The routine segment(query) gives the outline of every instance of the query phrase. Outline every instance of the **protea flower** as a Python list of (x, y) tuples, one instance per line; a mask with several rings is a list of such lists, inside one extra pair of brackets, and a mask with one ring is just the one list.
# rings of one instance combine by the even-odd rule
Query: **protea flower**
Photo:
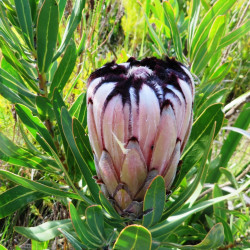
[(94, 155), (98, 181), (102, 186), (104, 193), (114, 202), (114, 206), (120, 214), (133, 213), (138, 215), (147, 187), (154, 176), (159, 175), (164, 176), (166, 190), (170, 190), (175, 177), (180, 157), (190, 133), (192, 122), (192, 109), (194, 93), (194, 83), (191, 75), (185, 66), (173, 59), (166, 58), (165, 61), (154, 58), (147, 58), (140, 61), (130, 58), (126, 63), (118, 64), (114, 62), (109, 63), (92, 73), (88, 81), (87, 99), (88, 111), (88, 128), (90, 141)]

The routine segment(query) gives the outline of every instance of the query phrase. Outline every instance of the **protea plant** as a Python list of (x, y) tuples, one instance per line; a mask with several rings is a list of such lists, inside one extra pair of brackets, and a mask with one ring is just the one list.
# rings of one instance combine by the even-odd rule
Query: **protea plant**
[(88, 81), (87, 99), (88, 111), (88, 124), (89, 136), (94, 155), (98, 181), (101, 185), (105, 194), (113, 203), (117, 211), (122, 215), (133, 213), (137, 215), (141, 212), (142, 202), (149, 183), (157, 175), (162, 175), (165, 181), (166, 191), (170, 190), (175, 177), (181, 154), (189, 137), (192, 124), (192, 109), (194, 93), (194, 83), (191, 75), (185, 66), (173, 59), (160, 60), (155, 58), (147, 58), (140, 61), (131, 58), (125, 63), (117, 64), (113, 62), (109, 63), (92, 73)]

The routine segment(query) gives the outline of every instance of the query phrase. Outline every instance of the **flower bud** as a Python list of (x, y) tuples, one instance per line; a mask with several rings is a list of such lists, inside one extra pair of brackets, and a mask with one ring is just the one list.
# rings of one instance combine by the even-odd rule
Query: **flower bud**
[(87, 119), (90, 142), (94, 153), (97, 176), (107, 197), (114, 201), (115, 207), (120, 214), (133, 213), (138, 214), (141, 209), (141, 204), (150, 181), (157, 175), (162, 175), (165, 181), (166, 190), (170, 190), (175, 177), (179, 160), (189, 136), (192, 123), (192, 110), (194, 94), (194, 84), (190, 72), (180, 63), (173, 59), (166, 58), (165, 61), (154, 58), (146, 58), (140, 61), (130, 58), (126, 63), (118, 64), (114, 62), (109, 63), (92, 73), (88, 81), (87, 99), (88, 113)]

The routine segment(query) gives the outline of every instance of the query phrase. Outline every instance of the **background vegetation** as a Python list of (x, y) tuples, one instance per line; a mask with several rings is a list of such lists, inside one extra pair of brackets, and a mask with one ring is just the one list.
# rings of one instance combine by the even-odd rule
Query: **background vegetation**
[[(249, 249), (249, 157), (250, 151), (249, 142), (250, 104), (248, 47), (249, 43), (249, 21), (247, 17), (249, 2), (245, 0), (210, 0), (170, 1), (150, 0), (137, 1), (93, 0), (31, 0), (27, 1), (1, 0), (0, 5), (0, 187), (0, 243), (8, 249), (13, 249), (100, 248), (130, 249), (130, 241), (147, 249), (214, 249)], [(98, 194), (98, 188), (91, 176), (95, 174), (92, 156), (87, 137), (85, 95), (87, 79), (91, 72), (110, 61), (125, 62), (131, 55), (139, 59), (154, 56), (161, 58), (165, 56), (175, 57), (190, 68), (196, 83), (196, 94), (194, 108), (194, 124), (190, 139), (182, 158), (183, 163), (168, 200), (161, 201), (165, 209), (154, 206), (154, 212), (144, 216), (142, 220), (131, 220), (119, 217), (102, 194)], [(158, 188), (159, 193), (164, 192), (160, 177), (151, 185)], [(90, 223), (92, 216), (98, 216), (100, 223)], [(152, 204), (154, 199), (149, 196), (146, 204)], [(129, 236), (131, 232), (138, 236), (136, 240)], [(153, 217), (155, 221), (151, 224), (146, 222)], [(94, 204), (102, 204), (97, 206), (87, 207)], [(129, 224), (143, 225), (133, 227)], [(96, 230), (102, 231), (99, 236)]]

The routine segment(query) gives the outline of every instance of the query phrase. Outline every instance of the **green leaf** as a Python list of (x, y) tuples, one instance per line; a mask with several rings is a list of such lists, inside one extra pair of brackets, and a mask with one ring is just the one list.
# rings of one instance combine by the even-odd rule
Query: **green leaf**
[(84, 98), (80, 107), (79, 113), (77, 117), (76, 113), (75, 115), (86, 130), (87, 127), (87, 99), (86, 101), (87, 96), (85, 92)]
[(22, 227), (16, 226), (15, 229), (16, 232), (23, 235), (28, 238), (33, 240), (40, 241), (47, 241), (56, 237), (60, 235), (62, 233), (57, 229), (60, 228), (69, 231), (73, 229), (70, 219), (64, 219), (66, 220), (53, 221), (47, 222), (35, 227)]
[(150, 232), (152, 233), (152, 237), (160, 237), (164, 234), (169, 234), (178, 227), (186, 220), (188, 219), (188, 217), (200, 211), (202, 211), (212, 205), (219, 202), (231, 199), (235, 196), (236, 196), (244, 190), (250, 185), (250, 180), (248, 180), (237, 190), (236, 191), (224, 196), (204, 201), (199, 203), (195, 205), (190, 208), (186, 208), (181, 210), (169, 217), (165, 220), (150, 228)]
[(0, 7), (0, 28), (0, 33), (11, 46), (12, 47), (21, 54), (22, 54), (23, 50), (20, 40), (13, 31), (5, 10), (3, 6), (1, 4)]
[(165, 184), (164, 180), (162, 176), (158, 176), (153, 179), (146, 192), (143, 205), (143, 210), (144, 214), (146, 212), (143, 217), (142, 225), (148, 228), (152, 226), (158, 222), (161, 218), (164, 207), (166, 196)]
[[(221, 174), (222, 172), (232, 184), (236, 189), (237, 189), (239, 185), (238, 184), (236, 179), (232, 172), (225, 168), (222, 168), (221, 166), (220, 170)], [(241, 201), (244, 208), (247, 209), (246, 207), (246, 203), (243, 197), (243, 194), (238, 195), (240, 196)]]
[(157, 34), (153, 28), (146, 14), (144, 12), (145, 19), (148, 25), (149, 30), (149, 34), (154, 43), (153, 47), (155, 45), (157, 45), (157, 48), (160, 49), (159, 55), (166, 54), (167, 54), (167, 53), (164, 46), (161, 41)]
[(22, 186), (35, 191), (42, 192), (49, 195), (55, 195), (53, 196), (63, 197), (81, 200), (81, 199), (78, 195), (74, 193), (68, 192), (52, 187), (50, 187), (41, 183), (24, 178), (12, 173), (5, 170), (0, 170), (0, 174), (9, 180), (10, 180)]
[(224, 89), (226, 88), (222, 89), (221, 89), (216, 92), (215, 92), (204, 99), (201, 106), (199, 107), (198, 108), (195, 113), (196, 113), (196, 116), (199, 116), (205, 109), (211, 105), (215, 104), (216, 103), (222, 102), (226, 95), (228, 91), (228, 89)]
[(71, 149), (70, 149), (67, 141), (64, 134), (62, 126), (61, 117), (61, 108), (66, 106), (60, 94), (57, 89), (54, 90), (53, 101), (53, 107), (55, 114), (57, 123), (61, 137), (64, 148), (66, 158), (67, 162), (68, 170), (69, 175), (72, 180), (72, 181), (77, 182), (81, 179), (81, 176), (80, 171), (72, 153)]
[(216, 249), (222, 245), (224, 240), (224, 232), (223, 227), (221, 223), (218, 223), (212, 228), (203, 240), (203, 241), (196, 245), (180, 245), (172, 243), (168, 245), (171, 246), (175, 246), (181, 249), (187, 250), (198, 249), (196, 250), (212, 249)]
[(68, 44), (73, 35), (74, 32), (82, 17), (82, 11), (85, 5), (85, 0), (76, 0), (69, 20), (66, 27), (62, 40), (61, 44), (56, 54), (53, 59), (53, 61), (55, 60), (61, 55)]
[(99, 198), (102, 205), (109, 215), (115, 219), (121, 221), (121, 218), (114, 208), (110, 203), (108, 200), (100, 190), (99, 194)]
[[(32, 80), (33, 76), (29, 75), (20, 60), (18, 60), (12, 48), (10, 48), (9, 44), (3, 39), (1, 35), (0, 36), (0, 45), (2, 53), (4, 56), (7, 62), (15, 68), (24, 78), (29, 86), (36, 92), (39, 92), (38, 86), (37, 88), (34, 78)], [(32, 67), (32, 65), (28, 65), (30, 66), (31, 69)]]
[(131, 249), (138, 250), (142, 249), (146, 250), (147, 249), (151, 249), (152, 239), (152, 237), (149, 231), (144, 227), (140, 225), (131, 225), (124, 228), (119, 235), (114, 245), (114, 250), (124, 250)]
[(76, 118), (73, 118), (73, 133), (75, 140), (75, 142), (77, 146), (82, 157), (87, 164), (90, 169), (93, 173), (95, 170), (95, 168), (93, 155), (89, 141), (88, 135), (86, 133), (84, 129), (80, 123)]
[(222, 224), (224, 229), (225, 239), (227, 242), (232, 243), (234, 242), (234, 238), (232, 232), (228, 223), (227, 224), (227, 220), (225, 220), (215, 215), (216, 219)]
[(80, 240), (86, 245), (92, 248), (98, 248), (102, 246), (102, 242), (93, 234), (91, 232), (86, 224), (80, 217), (78, 214), (76, 209), (72, 203), (70, 203), (69, 206), (70, 216), (75, 230)]
[[(222, 209), (225, 208), (225, 205), (223, 201), (222, 201), (220, 202), (219, 202), (213, 205), (214, 213), (214, 215), (219, 217), (225, 220), (227, 219), (227, 216), (225, 210)], [(216, 183), (213, 190), (213, 198), (215, 198), (223, 196), (223, 194), (217, 183)], [(217, 220), (215, 221), (220, 222), (220, 220)]]
[(82, 102), (86, 99), (86, 92), (85, 94), (84, 92), (80, 94), (75, 101), (71, 107), (69, 111), (69, 114), (73, 117), (74, 115), (77, 119), (82, 105), (85, 105), (86, 107), (86, 104)]
[(206, 83), (210, 83), (216, 81), (216, 83), (217, 83), (223, 80), (228, 73), (231, 67), (232, 63), (233, 62), (228, 62), (226, 63), (225, 63), (219, 66), (214, 73), (209, 75), (209, 78), (206, 82)]
[(62, 17), (64, 12), (67, 1), (68, 0), (60, 0), (58, 1), (59, 9), (59, 19), (60, 21)]
[(25, 106), (29, 107), (30, 110), (35, 114), (37, 113), (36, 109), (28, 103), (27, 102), (26, 103), (27, 99), (25, 100), (21, 98), (22, 97), (20, 94), (18, 95), (11, 90), (12, 89), (8, 87), (4, 85), (3, 86), (0, 82), (0, 93), (5, 99), (9, 101), (13, 104), (15, 104), (19, 103), (24, 105)]
[(35, 250), (42, 250), (47, 249), (49, 244), (49, 240), (44, 242), (34, 241), (36, 240), (31, 240), (31, 246), (32, 248), (30, 249)]
[(87, 184), (91, 194), (96, 202), (99, 203), (99, 196), (98, 198), (99, 189), (93, 178), (92, 179), (92, 174), (85, 159), (82, 157), (80, 152), (77, 146), (72, 130), (72, 119), (69, 114), (65, 107), (62, 107), (61, 115), (63, 131), (70, 148), (74, 156), (77, 163), (82, 174), (82, 176)]
[(31, 49), (33, 49), (34, 45), (33, 25), (32, 22), (31, 10), (30, 6), (29, 1), (25, 0), (24, 1), (16, 0), (15, 1), (15, 3), (17, 14), (18, 19), (23, 33), (24, 38), (26, 42)]
[(50, 94), (49, 96), (51, 97), (55, 88), (57, 88), (59, 92), (61, 92), (65, 86), (75, 66), (77, 56), (75, 43), (74, 42), (73, 40), (70, 40), (70, 42), (66, 49), (65, 53), (57, 69), (53, 78), (52, 83), (50, 89)]
[(19, 147), (1, 133), (0, 134), (0, 159), (1, 159), (12, 164), (17, 165), (23, 167), (27, 167), (33, 169), (37, 169), (39, 170), (53, 172), (58, 171), (58, 168), (51, 166), (49, 166), (47, 161), (43, 158), (36, 155), (35, 155), (26, 149)]
[(19, 117), (30, 132), (32, 135), (40, 144), (46, 152), (50, 152), (50, 151), (47, 146), (41, 139), (39, 135), (40, 134), (48, 143), (53, 149), (53, 150), (57, 152), (57, 150), (54, 143), (52, 138), (49, 132), (45, 126), (38, 117), (33, 116), (33, 115), (30, 109), (21, 104), (16, 104), (16, 111)]
[(232, 171), (227, 170), (229, 169), (224, 168), (220, 168), (220, 170), (227, 178), (235, 188), (238, 188), (238, 184), (235, 178), (231, 172)]
[(217, 49), (218, 50), (222, 49), (231, 44), (237, 41), (244, 35), (248, 32), (249, 32), (250, 22), (250, 20), (247, 20), (246, 23), (243, 24), (238, 28), (234, 30), (230, 33), (222, 38), (219, 45)]
[(177, 57), (180, 61), (183, 61), (182, 46), (181, 40), (180, 37), (180, 33), (178, 29), (177, 25), (175, 21), (174, 11), (171, 5), (168, 1), (163, 1), (164, 12), (169, 24), (171, 33), (171, 37), (173, 40), (175, 50)]
[(6, 248), (2, 245), (0, 243), (0, 250), (7, 250), (7, 248)]
[(50, 67), (56, 46), (58, 30), (59, 22), (59, 14), (58, 5), (56, 0), (44, 0), (43, 4), (41, 8), (38, 16), (37, 31), (37, 54), (38, 66), (40, 73), (46, 73)]
[(173, 213), (177, 211), (183, 206), (185, 202), (189, 203), (189, 207), (192, 207), (193, 204), (196, 200), (201, 192), (206, 179), (207, 174), (208, 170), (208, 164), (206, 164), (207, 159), (212, 146), (216, 125), (214, 124), (213, 128), (211, 129), (209, 137), (207, 138), (207, 142), (206, 147), (204, 150), (202, 160), (198, 171), (196, 176), (191, 185), (188, 186), (185, 191), (181, 193), (179, 197), (174, 201), (163, 215), (162, 218), (164, 219), (166, 218)]
[[(230, 159), (234, 153), (237, 146), (242, 136), (242, 134), (237, 133), (233, 131), (231, 131), (228, 135), (222, 146), (220, 153), (221, 157), (219, 163), (214, 166), (210, 169), (210, 174), (207, 179), (208, 184), (209, 183), (213, 183), (217, 182), (220, 177), (219, 167), (223, 167), (226, 168), (228, 163)], [(235, 123), (234, 122), (234, 127), (235, 127), (243, 129), (247, 129), (250, 123), (250, 103), (246, 103), (243, 107)]]
[(207, 38), (200, 46), (197, 50), (196, 55), (195, 55), (193, 60), (191, 69), (195, 74), (199, 74), (207, 65), (212, 56), (216, 50), (217, 46), (218, 46), (224, 30), (225, 26), (225, 16), (218, 16), (214, 21), (212, 25)]
[(27, 88), (20, 82), (6, 71), (1, 68), (0, 69), (0, 82), (1, 86), (2, 84), (9, 88), (13, 90), (17, 95), (20, 94), (23, 96), (27, 97), (27, 103), (32, 106), (35, 101), (35, 95), (28, 90), (30, 89)]
[(49, 120), (51, 121), (54, 120), (55, 117), (52, 105), (48, 98), (42, 96), (38, 96), (37, 95), (36, 100), (37, 111), (42, 121)]
[(1, 194), (0, 195), (0, 219), (1, 219), (13, 213), (26, 205), (31, 202), (43, 198), (41, 197), (47, 196), (43, 193), (34, 191), (29, 189), (22, 186), (16, 186), (10, 189), (9, 189)]
[(193, 61), (193, 57), (197, 54), (197, 52), (202, 44), (207, 38), (210, 28), (216, 17), (226, 14), (229, 9), (233, 6), (236, 1), (237, 0), (217, 0), (212, 7), (211, 7), (202, 20), (199, 24), (194, 35), (193, 41), (192, 41), (190, 53), (192, 61)]
[(80, 242), (72, 235), (66, 231), (61, 228), (58, 228), (59, 231), (63, 234), (73, 247), (76, 250), (80, 250), (88, 248)]
[(193, 36), (196, 28), (199, 16), (200, 8), (200, 0), (191, 0), (190, 3), (189, 19), (188, 34), (188, 44), (189, 50), (192, 43)]
[(203, 153), (207, 146), (207, 141), (215, 121), (216, 121), (216, 127), (214, 136), (217, 135), (223, 123), (224, 118), (224, 114), (221, 110), (222, 104), (215, 104), (210, 106), (197, 118), (193, 124), (191, 134), (188, 143), (184, 152), (182, 156), (183, 164), (182, 164), (180, 173), (173, 185), (177, 187), (188, 171), (199, 161), (203, 154)]
[(45, 142), (49, 148), (55, 160), (60, 168), (64, 174), (65, 178), (65, 180), (70, 187), (74, 190), (74, 192), (78, 194), (85, 202), (89, 204), (93, 204), (93, 202), (79, 191), (75, 186), (73, 182), (74, 180), (71, 179), (67, 169), (66, 168), (62, 163), (55, 151), (51, 148), (47, 142)]
[(94, 235), (96, 235), (101, 241), (105, 242), (105, 238), (104, 223), (104, 219), (102, 211), (102, 207), (99, 205), (94, 205), (88, 207), (85, 212), (86, 216), (86, 220), (87, 224)]

